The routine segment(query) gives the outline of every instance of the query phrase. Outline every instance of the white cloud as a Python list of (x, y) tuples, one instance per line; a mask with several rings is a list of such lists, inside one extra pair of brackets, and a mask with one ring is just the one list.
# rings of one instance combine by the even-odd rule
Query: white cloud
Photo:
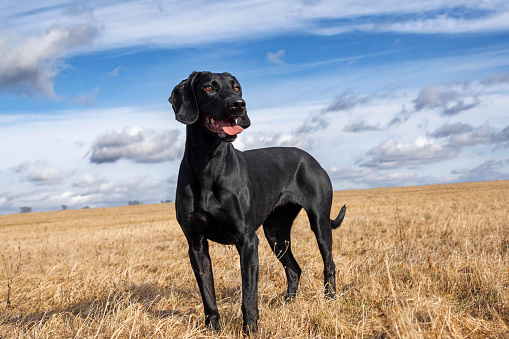
[(368, 124), (365, 120), (359, 120), (361, 121), (354, 122), (347, 125), (344, 129), (345, 132), (357, 133), (366, 132), (381, 131), (382, 129), (379, 124), (375, 125)]
[(446, 123), (446, 124), (438, 128), (433, 132), (428, 134), (431, 136), (437, 138), (447, 138), (447, 142), (449, 147), (461, 149), (463, 147), (492, 144), (498, 147), (509, 147), (509, 125), (499, 131), (486, 123), (483, 126), (475, 128), (467, 124), (459, 123), (450, 124)]
[(115, 162), (121, 159), (125, 159), (140, 163), (155, 163), (173, 160), (179, 158), (183, 152), (184, 143), (179, 138), (180, 131), (176, 130), (167, 130), (160, 132), (153, 130), (144, 130), (139, 127), (125, 127), (124, 129), (105, 133), (96, 140), (92, 147), (92, 154), (89, 161), (96, 164)]
[[(168, 46), (179, 46), (228, 41), (293, 32), (311, 32), (315, 34), (340, 34), (357, 30), (366, 31), (386, 31), (424, 34), (497, 31), (509, 29), (509, 10), (506, 0), (497, 0), (486, 2), (473, 2), (465, 0), (406, 2), (395, 0), (381, 2), (373, 0), (361, 1), (285, 1), (251, 0), (240, 2), (194, 0), (190, 2), (112, 1), (107, 2), (89, 1), (86, 6), (78, 6), (73, 2), (69, 2), (67, 6), (47, 0), (37, 4), (29, 3), (18, 7), (5, 5), (1, 8), (8, 27), (21, 27), (32, 32), (47, 28), (60, 23), (55, 17), (68, 16), (67, 22), (71, 20), (71, 16), (92, 20), (104, 26), (104, 34), (99, 45), (93, 48), (107, 49), (138, 45), (157, 44)], [(468, 15), (461, 16), (461, 11), (453, 11), (458, 8), (463, 9)], [(205, 34), (212, 29), (214, 34)]]
[(437, 178), (426, 176), (420, 176), (414, 172), (405, 172), (387, 173), (381, 172), (373, 168), (368, 168), (356, 169), (349, 166), (343, 167), (332, 167), (328, 172), (333, 182), (340, 182), (337, 188), (345, 189), (383, 187), (388, 187), (408, 185), (421, 185), (436, 182)]
[(473, 130), (474, 128), (470, 125), (458, 122), (459, 123), (453, 123), (451, 124), (447, 123), (442, 126), (438, 128), (433, 132), (429, 133), (429, 135), (435, 138), (441, 138), (467, 133)]
[(469, 88), (471, 86), (465, 86), (461, 90), (451, 89), (445, 89), (444, 86), (436, 85), (423, 87), (419, 92), (414, 102), (415, 112), (419, 111), (423, 109), (438, 109), (442, 115), (449, 116), (455, 115), (459, 113), (473, 108), (479, 105), (480, 101), (476, 94), (471, 92)]
[(80, 177), (75, 180), (74, 181), (72, 185), (74, 187), (78, 187), (87, 188), (97, 184), (101, 183), (105, 180), (104, 179), (98, 178), (90, 174), (84, 174), (84, 175)]
[(391, 169), (405, 167), (412, 167), (439, 162), (445, 159), (453, 158), (457, 156), (458, 150), (451, 147), (443, 146), (435, 143), (433, 139), (429, 139), (421, 136), (416, 139), (413, 143), (400, 143), (392, 138), (388, 139), (370, 150), (365, 154), (372, 159), (362, 159), (359, 166), (364, 167), (382, 169)]
[(55, 98), (53, 79), (66, 66), (60, 61), (68, 52), (75, 48), (89, 45), (98, 34), (98, 28), (88, 25), (77, 25), (70, 27), (52, 27), (39, 35), (28, 35), (16, 34), (8, 36), (0, 36), (0, 80), (0, 91), (13, 91), (30, 95), (43, 95)]
[(507, 164), (509, 164), (509, 159), (503, 160), (488, 160), (484, 162), (480, 165), (474, 168), (468, 169), (457, 169), (451, 172), (455, 174), (459, 175), (458, 180), (463, 181), (472, 181), (495, 180), (504, 180), (509, 179), (509, 172), (505, 169)]
[(276, 132), (272, 133), (255, 132), (253, 133), (247, 133), (235, 141), (235, 147), (242, 150), (246, 150), (255, 148), (272, 147), (289, 147), (289, 146), (307, 149), (311, 148), (311, 141), (306, 136), (287, 133)]
[(75, 185), (71, 188), (64, 190), (50, 190), (39, 188), (34, 190), (15, 192), (0, 192), (0, 213), (13, 213), (22, 206), (28, 206), (32, 207), (34, 212), (61, 209), (61, 205), (66, 205), (71, 209), (75, 209), (82, 208), (86, 205), (92, 207), (100, 207), (126, 205), (131, 200), (135, 200), (146, 203), (157, 203), (163, 200), (172, 199), (173, 192), (175, 191), (175, 178), (164, 179), (160, 179), (149, 176), (137, 176), (125, 179), (115, 180), (110, 180), (103, 178), (98, 180), (88, 175), (86, 175), (74, 181), (80, 185)]
[(124, 66), (121, 66), (117, 67), (113, 70), (107, 73), (107, 77), (117, 77), (119, 74), (121, 70), (125, 68)]
[(78, 104), (83, 105), (87, 105), (92, 106), (96, 104), (97, 99), (100, 89), (97, 87), (93, 89), (91, 93), (87, 94), (82, 94), (77, 97), (76, 96), (75, 102)]
[(24, 178), (29, 181), (36, 185), (53, 185), (61, 183), (65, 178), (66, 174), (56, 168), (48, 167), (49, 168), (35, 169), (29, 172)]
[(286, 53), (286, 51), (284, 50), (280, 50), (274, 53), (268, 51), (267, 56), (266, 58), (268, 62), (274, 65), (284, 65), (285, 63), (286, 62), (282, 59), (285, 57)]
[[(440, 34), (447, 33), (451, 34), (476, 32), (501, 31), (509, 29), (509, 12), (503, 12), (476, 19), (467, 19), (463, 18), (459, 19), (450, 17), (446, 15), (441, 15), (434, 18), (417, 20), (413, 20), (377, 26), (375, 30), (405, 33), (436, 34)], [(507, 10), (506, 6), (501, 8)]]

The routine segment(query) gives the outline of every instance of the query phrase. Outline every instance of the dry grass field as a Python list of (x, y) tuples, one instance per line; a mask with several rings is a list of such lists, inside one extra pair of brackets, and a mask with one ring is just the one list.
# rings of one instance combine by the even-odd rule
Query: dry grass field
[[(333, 213), (334, 217), (343, 203), (348, 206), (344, 224), (334, 232), (334, 256), (337, 267), (337, 298), (329, 301), (323, 297), (322, 276), (323, 267), (316, 242), (303, 213), (296, 219), (292, 236), (295, 256), (303, 271), (298, 297), (291, 303), (282, 302), (286, 286), (284, 270), (272, 253), (260, 229), (259, 338), (509, 338), (509, 181), (346, 191), (336, 192)], [(0, 338), (230, 338), (241, 337), (241, 299), (239, 258), (234, 247), (211, 244), (218, 304), (224, 326), (220, 334), (205, 328), (202, 302), (188, 258), (186, 241), (176, 221), (173, 203), (100, 209), (73, 210), (0, 216)]]

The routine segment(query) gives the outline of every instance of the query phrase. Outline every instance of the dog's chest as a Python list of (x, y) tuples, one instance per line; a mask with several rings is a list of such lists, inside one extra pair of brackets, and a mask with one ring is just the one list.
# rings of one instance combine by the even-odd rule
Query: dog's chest
[(180, 216), (179, 221), (183, 229), (195, 233), (206, 235), (206, 237), (214, 241), (227, 244), (232, 244), (240, 231), (245, 228), (245, 223), (250, 210), (249, 199), (246, 194), (238, 191), (231, 186), (224, 187), (217, 182), (209, 187), (203, 185), (195, 186), (189, 186), (184, 189), (185, 193), (180, 195), (180, 199), (177, 204), (177, 215)]
[[(198, 208), (188, 214), (186, 225), (191, 229), (193, 233), (198, 233), (203, 235), (210, 240), (224, 244), (234, 244), (239, 232), (242, 227), (236, 224), (235, 219), (233, 216), (223, 209), (215, 208), (211, 210), (210, 208), (204, 209)], [(187, 226), (182, 225), (184, 229)]]

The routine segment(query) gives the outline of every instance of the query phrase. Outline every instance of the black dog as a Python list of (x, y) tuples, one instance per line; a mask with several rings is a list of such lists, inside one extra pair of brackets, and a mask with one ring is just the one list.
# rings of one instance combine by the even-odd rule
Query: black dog
[(235, 149), (231, 143), (242, 130), (251, 126), (239, 82), (229, 73), (194, 72), (173, 89), (170, 99), (177, 120), (187, 125), (185, 152), (180, 166), (176, 196), (176, 209), (177, 219), (188, 241), (190, 261), (197, 280), (203, 301), (207, 325), (219, 330), (219, 315), (216, 303), (212, 269), (208, 248), (208, 239), (223, 244), (235, 244), (240, 256), (242, 280), (242, 298), (243, 328), (246, 333), (256, 332), (258, 319), (257, 294), (259, 269), (258, 256), (258, 239), (255, 231), (263, 224), (264, 233), (271, 247), (285, 268), (288, 283), (287, 298), (292, 299), (297, 291), (301, 270), (291, 251), (290, 233), (292, 224), (300, 210), (304, 208), (317, 241), (324, 264), (324, 280), (326, 297), (333, 297), (335, 292), (335, 266), (332, 256), (332, 230), (340, 226), (346, 211), (345, 205), (335, 220), (331, 220), (332, 188), (328, 175), (313, 157), (298, 148), (267, 148), (241, 152)]

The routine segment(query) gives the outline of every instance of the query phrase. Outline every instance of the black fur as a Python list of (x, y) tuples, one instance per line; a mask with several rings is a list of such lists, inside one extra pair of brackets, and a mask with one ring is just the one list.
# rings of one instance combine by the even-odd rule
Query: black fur
[[(256, 332), (258, 316), (258, 239), (255, 231), (263, 224), (264, 233), (271, 247), (285, 268), (288, 284), (287, 299), (293, 298), (297, 291), (301, 270), (292, 253), (290, 234), (292, 224), (300, 210), (304, 208), (317, 241), (324, 264), (324, 281), (326, 297), (333, 297), (335, 292), (335, 266), (332, 255), (332, 228), (339, 227), (345, 215), (345, 205), (335, 220), (329, 219), (333, 194), (330, 179), (325, 171), (311, 155), (297, 148), (267, 148), (240, 152), (231, 145), (239, 129), (234, 122), (244, 129), (250, 125), (239, 82), (229, 73), (194, 72), (173, 89), (170, 99), (177, 120), (187, 125), (185, 152), (180, 167), (176, 197), (176, 207), (177, 219), (188, 241), (190, 261), (196, 277), (203, 300), (207, 324), (214, 329), (219, 329), (219, 315), (216, 303), (212, 269), (208, 248), (208, 239), (223, 244), (234, 244), (239, 252), (242, 278), (242, 307), (244, 332), (249, 333)], [(230, 121), (225, 125), (235, 126), (237, 132), (226, 133), (218, 127), (206, 127), (212, 122)]]

